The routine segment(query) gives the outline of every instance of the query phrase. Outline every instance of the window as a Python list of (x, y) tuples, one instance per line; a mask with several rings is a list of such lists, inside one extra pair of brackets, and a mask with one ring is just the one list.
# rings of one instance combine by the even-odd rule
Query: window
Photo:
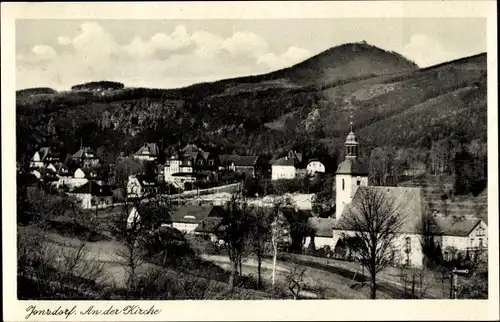
[(214, 159), (213, 161), (212, 159), (208, 161), (209, 166), (210, 165), (213, 165), (214, 163)]
[(345, 182), (343, 178), (342, 181), (342, 190), (345, 190)]
[(472, 238), (471, 237), (470, 242), (471, 247), (473, 247), (474, 239)]
[(482, 249), (484, 245), (483, 244), (483, 238), (479, 238), (479, 248)]
[(479, 236), (485, 236), (485, 229), (481, 227), (482, 228), (478, 228), (476, 235)]
[(411, 251), (411, 239), (410, 237), (406, 237), (405, 240), (405, 252), (410, 253)]

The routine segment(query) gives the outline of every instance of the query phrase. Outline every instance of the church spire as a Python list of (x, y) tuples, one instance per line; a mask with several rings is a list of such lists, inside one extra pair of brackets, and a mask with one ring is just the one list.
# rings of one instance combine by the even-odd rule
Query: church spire
[(350, 132), (347, 137), (345, 143), (345, 158), (356, 158), (358, 153), (358, 141), (357, 143), (356, 137), (353, 131), (353, 117), (352, 110), (351, 108), (350, 116), (350, 120), (349, 124), (350, 128)]

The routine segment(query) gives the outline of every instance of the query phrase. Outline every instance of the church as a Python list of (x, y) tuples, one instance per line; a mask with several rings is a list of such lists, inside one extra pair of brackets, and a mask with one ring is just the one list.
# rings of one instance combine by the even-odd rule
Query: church
[(422, 248), (422, 224), (423, 216), (430, 214), (437, 226), (435, 240), (445, 257), (444, 250), (450, 248), (465, 252), (476, 249), (485, 249), (487, 245), (487, 225), (482, 219), (469, 217), (453, 218), (444, 216), (430, 209), (420, 187), (406, 187), (370, 186), (368, 180), (369, 173), (368, 166), (358, 159), (359, 145), (352, 128), (345, 141), (345, 158), (338, 166), (335, 177), (335, 200), (336, 208), (335, 217), (332, 221), (332, 229), (333, 235), (331, 241), (322, 244), (329, 245), (333, 249), (338, 249), (346, 236), (354, 236), (355, 232), (350, 231), (345, 219), (360, 211), (353, 206), (360, 203), (355, 202), (364, 196), (369, 191), (382, 195), (384, 199), (389, 201), (400, 216), (404, 216), (402, 221), (403, 223), (396, 232), (397, 236), (391, 246), (391, 255), (394, 264), (407, 264), (422, 267), (424, 258)]

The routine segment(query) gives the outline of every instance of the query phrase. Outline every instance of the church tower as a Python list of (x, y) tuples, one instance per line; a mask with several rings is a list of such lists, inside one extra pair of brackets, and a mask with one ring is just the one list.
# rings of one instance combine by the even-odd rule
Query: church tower
[(352, 114), (350, 125), (351, 130), (346, 139), (345, 144), (345, 158), (338, 166), (335, 179), (336, 183), (335, 187), (336, 191), (336, 219), (339, 220), (346, 205), (350, 203), (356, 191), (358, 186), (368, 186), (368, 168), (358, 160), (358, 153), (359, 143), (357, 142), (356, 137), (352, 129)]

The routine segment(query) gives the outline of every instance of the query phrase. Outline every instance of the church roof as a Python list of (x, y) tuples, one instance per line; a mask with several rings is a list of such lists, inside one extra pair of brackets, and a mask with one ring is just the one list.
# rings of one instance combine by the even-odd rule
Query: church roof
[(393, 187), (373, 186), (362, 186), (357, 189), (355, 194), (351, 203), (347, 204), (343, 211), (339, 220), (335, 226), (335, 229), (342, 230), (349, 230), (349, 226), (346, 219), (350, 216), (360, 216), (359, 212), (355, 207), (356, 203), (360, 201), (360, 198), (364, 198), (365, 193), (370, 190), (382, 194), (386, 200), (392, 203), (395, 210), (398, 215), (403, 217), (401, 226), (397, 232), (400, 233), (419, 233), (421, 223), (423, 214), (427, 211), (421, 190), (421, 188)]
[(350, 132), (347, 137), (345, 143), (346, 144), (352, 144), (350, 145), (354, 144), (357, 145), (358, 143), (356, 139), (356, 137), (353, 131), (350, 131)]
[(368, 166), (356, 158), (346, 158), (344, 161), (339, 164), (337, 169), (336, 174), (342, 174), (363, 175), (368, 175), (369, 171), (368, 170)]

